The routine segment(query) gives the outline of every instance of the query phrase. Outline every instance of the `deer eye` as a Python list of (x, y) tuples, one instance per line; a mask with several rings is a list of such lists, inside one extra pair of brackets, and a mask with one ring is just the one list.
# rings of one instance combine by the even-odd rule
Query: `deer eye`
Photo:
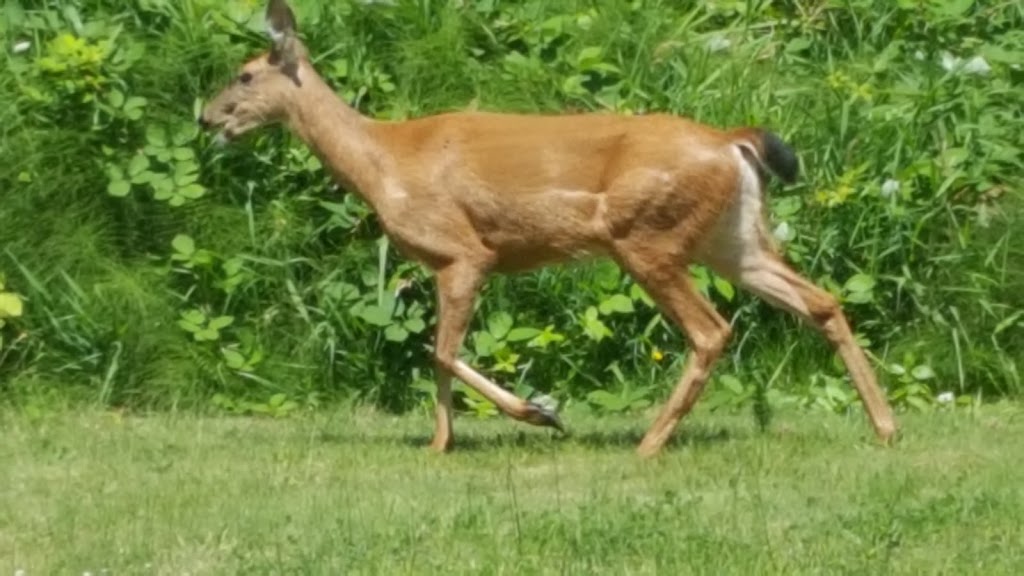
[(252, 74), (248, 72), (243, 72), (239, 77), (239, 81), (243, 84), (248, 84), (252, 79)]

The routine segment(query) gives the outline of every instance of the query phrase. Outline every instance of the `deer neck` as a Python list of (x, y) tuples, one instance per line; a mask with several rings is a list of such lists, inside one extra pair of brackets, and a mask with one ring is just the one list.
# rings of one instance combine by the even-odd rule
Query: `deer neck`
[(345, 103), (338, 96), (308, 64), (303, 64), (302, 83), (299, 96), (290, 107), (287, 120), (289, 127), (314, 152), (336, 180), (345, 185), (350, 186), (378, 212), (384, 205), (386, 189), (384, 185), (386, 157), (379, 143), (373, 138), (371, 127), (373, 122)]

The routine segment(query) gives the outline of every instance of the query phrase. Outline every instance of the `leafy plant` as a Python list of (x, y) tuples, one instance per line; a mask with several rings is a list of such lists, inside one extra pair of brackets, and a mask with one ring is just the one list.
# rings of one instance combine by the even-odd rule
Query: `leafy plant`
[(197, 138), (198, 130), (195, 123), (181, 123), (170, 132), (162, 125), (149, 125), (146, 130), (146, 146), (133, 156), (125, 169), (115, 163), (107, 166), (109, 181), (107, 190), (110, 195), (117, 197), (127, 196), (135, 185), (147, 185), (151, 190), (155, 200), (168, 202), (169, 206), (178, 207), (189, 201), (201, 198), (207, 191), (198, 181), (199, 177), (195, 152), (188, 144)]
[[(1024, 253), (1020, 248), (1023, 133), (1020, 129), (1024, 15), (1011, 3), (852, 0), (805, 9), (793, 3), (718, 2), (702, 4), (525, 0), (518, 2), (296, 4), (311, 53), (325, 55), (317, 65), (342, 96), (369, 115), (390, 120), (464, 108), (532, 112), (678, 113), (724, 127), (764, 124), (780, 132), (799, 152), (804, 175), (797, 185), (765, 194), (773, 235), (789, 260), (842, 301), (862, 341), (877, 358), (883, 382), (898, 409), (959, 406), (962, 399), (1020, 394), (1019, 358), (1024, 354)], [(332, 182), (317, 157), (281, 130), (266, 130), (228, 148), (215, 148), (194, 126), (202, 95), (234, 75), (246, 55), (262, 49), (262, 7), (243, 1), (92, 3), (7, 3), (0, 28), (10, 50), (0, 86), (5, 130), (0, 135), (0, 255), (22, 308), (0, 319), (5, 381), (42, 378), (128, 405), (206, 405), (213, 394), (266, 401), (267, 389), (291, 397), (354, 398), (398, 411), (431, 402), (433, 287), (424, 270), (399, 258), (367, 205)], [(521, 396), (544, 394), (604, 411), (626, 411), (661, 401), (685, 358), (686, 342), (640, 287), (608, 262), (590, 262), (490, 281), (461, 354)], [(703, 400), (718, 410), (787, 404), (832, 411), (852, 410), (859, 402), (818, 337), (792, 330), (793, 321), (702, 266), (693, 266), (690, 278), (738, 330)], [(787, 363), (776, 344), (784, 337), (803, 355), (790, 379), (765, 378), (763, 366)], [(484, 417), (495, 407), (458, 385), (459, 406)], [(936, 402), (943, 390), (955, 390), (956, 402)]]
[(227, 412), (240, 415), (259, 415), (274, 418), (285, 418), (300, 408), (299, 403), (288, 398), (287, 394), (279, 393), (270, 396), (266, 402), (235, 400), (221, 394), (213, 395), (212, 403), (217, 407)]
[(22, 298), (14, 292), (6, 291), (3, 276), (0, 274), (0, 354), (4, 353), (4, 330), (9, 320), (20, 318), (24, 312), (24, 306)]
[(897, 405), (905, 405), (923, 411), (929, 409), (934, 402), (936, 395), (930, 384), (937, 377), (933, 369), (928, 363), (917, 363), (913, 354), (908, 353), (904, 358), (902, 363), (892, 363), (887, 366), (888, 373), (896, 378), (889, 393), (890, 399)]
[(617, 393), (613, 393), (607, 390), (601, 389), (594, 390), (587, 395), (587, 401), (600, 410), (609, 413), (615, 413), (640, 410), (651, 405), (652, 388), (648, 387), (633, 388), (626, 386)]
[(178, 326), (187, 332), (191, 334), (195, 341), (199, 342), (210, 341), (218, 341), (221, 337), (221, 330), (233, 324), (234, 318), (230, 316), (224, 316), (208, 317), (206, 313), (198, 309), (192, 309), (182, 313), (181, 318), (178, 322)]

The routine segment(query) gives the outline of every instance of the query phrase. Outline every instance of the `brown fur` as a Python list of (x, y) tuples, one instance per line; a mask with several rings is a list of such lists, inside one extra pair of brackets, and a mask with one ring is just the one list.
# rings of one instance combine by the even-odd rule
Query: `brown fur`
[[(681, 417), (691, 409), (729, 337), (729, 326), (692, 286), (685, 267), (699, 261), (818, 327), (845, 359), (879, 437), (888, 441), (896, 431), (891, 412), (834, 299), (791, 271), (776, 253), (764, 222), (760, 173), (765, 157), (763, 133), (753, 129), (722, 131), (678, 117), (659, 115), (632, 117), (608, 114), (537, 116), (472, 112), (444, 114), (402, 122), (379, 122), (365, 118), (342, 102), (314, 71), (294, 33), (294, 23), (275, 0), (271, 24), (282, 33), (273, 52), (245, 64), (248, 83), (236, 81), (208, 104), (200, 121), (233, 138), (268, 122), (282, 121), (311, 147), (338, 180), (353, 187), (371, 204), (387, 234), (404, 254), (436, 271), (440, 306), (435, 353), (438, 371), (438, 402), (434, 449), (445, 450), (452, 444), (450, 379), (456, 376), (481, 392), (509, 416), (536, 424), (560, 426), (555, 414), (506, 392), (457, 358), (477, 294), (489, 273), (524, 270), (582, 257), (611, 257), (645, 287), (667, 316), (684, 330), (692, 344), (692, 356), (673, 394), (639, 448), (644, 455), (658, 453)], [(280, 69), (284, 61), (296, 68)]]

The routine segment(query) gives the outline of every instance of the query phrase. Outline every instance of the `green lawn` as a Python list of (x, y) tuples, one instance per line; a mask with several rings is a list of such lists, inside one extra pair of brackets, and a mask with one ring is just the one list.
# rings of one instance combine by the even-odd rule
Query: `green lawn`
[(32, 418), (10, 411), (0, 413), (0, 574), (214, 574), (472, 573), (677, 574), (698, 573), (1011, 574), (1024, 567), (1024, 407), (1000, 404), (979, 410), (902, 416), (903, 441), (892, 450), (875, 445), (863, 418), (789, 412), (777, 414), (769, 432), (758, 433), (751, 417), (698, 413), (685, 422), (671, 450), (654, 461), (641, 461), (632, 452), (650, 417), (568, 419), (574, 434), (567, 440), (504, 420), (455, 422), (460, 451), (444, 457), (424, 451), (432, 421), (424, 415), (395, 418), (360, 411), (297, 416), (282, 420), (162, 415), (135, 418), (96, 412), (69, 412)]

